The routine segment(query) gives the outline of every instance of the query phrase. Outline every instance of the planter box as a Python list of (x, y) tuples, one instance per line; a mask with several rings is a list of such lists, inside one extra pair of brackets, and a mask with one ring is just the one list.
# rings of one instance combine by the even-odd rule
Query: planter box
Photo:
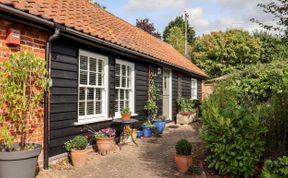
[(197, 121), (197, 113), (195, 112), (191, 113), (178, 113), (176, 117), (177, 124), (189, 124), (193, 122)]

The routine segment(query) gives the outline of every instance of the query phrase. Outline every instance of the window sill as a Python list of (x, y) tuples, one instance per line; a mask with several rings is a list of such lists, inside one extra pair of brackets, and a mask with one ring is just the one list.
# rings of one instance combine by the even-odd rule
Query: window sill
[(113, 119), (111, 118), (96, 118), (94, 119), (88, 119), (86, 120), (84, 119), (74, 123), (74, 126), (78, 126), (90, 124), (101, 122), (107, 121), (111, 121)]
[[(116, 115), (114, 118), (114, 119), (118, 119), (122, 118), (121, 113), (120, 115)], [(132, 113), (131, 116), (132, 117), (138, 116), (138, 114), (136, 113)]]

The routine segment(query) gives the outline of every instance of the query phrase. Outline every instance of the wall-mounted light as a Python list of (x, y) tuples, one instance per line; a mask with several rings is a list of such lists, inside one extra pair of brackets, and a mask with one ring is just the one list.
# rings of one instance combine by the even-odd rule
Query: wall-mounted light
[(157, 69), (157, 74), (160, 75), (162, 74), (162, 69), (160, 68)]

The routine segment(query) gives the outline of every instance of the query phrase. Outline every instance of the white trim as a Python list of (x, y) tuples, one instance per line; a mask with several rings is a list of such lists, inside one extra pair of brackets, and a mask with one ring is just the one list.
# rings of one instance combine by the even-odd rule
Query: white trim
[[(197, 79), (193, 78), (191, 78), (191, 100), (195, 100), (198, 99), (198, 83)], [(193, 85), (193, 81), (195, 85), (194, 87)]]
[(90, 119), (80, 120), (79, 121), (74, 123), (75, 126), (83, 125), (95, 123), (100, 122), (106, 121), (110, 121), (113, 119), (111, 118), (105, 118), (101, 117), (103, 118), (94, 118)]
[(172, 109), (173, 111), (172, 106), (172, 78), (173, 74), (172, 76), (172, 71), (170, 68), (169, 77), (170, 75), (169, 84), (170, 82), (169, 95), (170, 95), (169, 98), (169, 103), (170, 117), (169, 119), (170, 121), (173, 120), (173, 114)]
[[(78, 97), (77, 99), (78, 103), (77, 107), (78, 111), (78, 121), (74, 124), (77, 125), (83, 125), (83, 124), (99, 122), (107, 120), (111, 120), (112, 119), (107, 119), (108, 117), (108, 103), (109, 89), (108, 80), (109, 74), (108, 57), (95, 53), (79, 49), (78, 64)], [(91, 115), (79, 116), (79, 103), (80, 87), (89, 88), (101, 88), (102, 90), (102, 105), (101, 110), (102, 108), (102, 112), (101, 114)], [(89, 85), (89, 72), (87, 72), (88, 77), (86, 85), (82, 84), (80, 84), (80, 56), (84, 56), (91, 57), (97, 59), (101, 59), (103, 62), (103, 86)], [(87, 96), (85, 93), (85, 101), (87, 101)], [(89, 71), (89, 63), (88, 66), (87, 71)], [(94, 93), (94, 101), (95, 99), (96, 95)], [(86, 111), (86, 103), (85, 105), (85, 113)], [(96, 74), (98, 70), (99, 69), (97, 69)], [(96, 80), (97, 82), (97, 77)], [(95, 105), (94, 108), (95, 110)]]
[[(131, 102), (130, 99), (129, 100), (129, 104), (128, 102), (130, 111), (132, 113), (132, 117), (134, 115), (136, 115), (135, 110), (135, 65), (134, 63), (119, 59), (116, 59), (115, 65), (117, 64), (129, 66), (131, 69), (131, 92), (129, 94), (130, 96), (128, 97), (131, 98)], [(121, 113), (119, 112), (115, 112), (115, 118), (121, 118)], [(128, 88), (122, 87), (117, 87), (117, 89), (126, 89)], [(120, 79), (120, 84), (121, 82), (121, 77)], [(122, 75), (121, 73), (120, 75)], [(115, 88), (116, 90), (116, 87)], [(116, 106), (116, 103), (115, 104)]]
[[(173, 120), (172, 104), (172, 70), (168, 68), (163, 68), (162, 81), (165, 82), (164, 79), (164, 73), (165, 71), (169, 71), (169, 97), (168, 95), (169, 99), (169, 106), (168, 111), (169, 109), (169, 114), (167, 120), (171, 121), (172, 120)], [(164, 103), (162, 103), (162, 108), (164, 105)], [(164, 85), (163, 86), (164, 88)], [(163, 111), (163, 108), (162, 109)]]

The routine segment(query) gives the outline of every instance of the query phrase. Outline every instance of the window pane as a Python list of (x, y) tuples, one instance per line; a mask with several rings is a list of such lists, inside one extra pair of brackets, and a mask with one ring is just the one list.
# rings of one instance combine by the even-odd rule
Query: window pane
[(122, 75), (125, 76), (126, 76), (126, 66), (124, 65), (122, 65)]
[(96, 100), (101, 100), (102, 99), (101, 90), (102, 89), (97, 88), (96, 91)]
[(126, 77), (122, 76), (122, 87), (126, 87)]
[(79, 90), (79, 100), (85, 100), (85, 88), (81, 87)]
[(124, 101), (120, 101), (120, 112), (124, 107)]
[(128, 101), (125, 101), (125, 107), (129, 107)]
[(97, 60), (94, 58), (89, 58), (89, 62), (90, 66), (89, 69), (90, 67), (90, 71), (96, 72), (96, 64)]
[(94, 100), (94, 88), (87, 88), (87, 100)]
[(101, 113), (102, 107), (102, 102), (99, 101), (99, 103), (97, 100), (95, 110), (95, 114), (101, 114), (102, 112)]
[(115, 75), (118, 75), (119, 77), (120, 73), (120, 64), (116, 64), (115, 69)]
[(87, 75), (88, 75), (86, 71), (80, 71), (80, 84), (87, 85)]
[(103, 61), (102, 60), (98, 60), (98, 73), (103, 73)]
[(79, 102), (79, 115), (81, 116), (85, 115), (85, 102)]
[(131, 70), (130, 66), (127, 66), (127, 76), (131, 76)]
[(94, 102), (87, 102), (87, 115), (93, 115), (94, 113)]
[(116, 87), (120, 87), (120, 76), (115, 76), (115, 85)]
[(124, 90), (120, 90), (120, 100), (123, 100), (124, 98)]
[(80, 56), (80, 69), (83, 70), (88, 70), (88, 57), (86, 56)]
[(98, 77), (97, 76), (98, 86), (103, 86), (103, 75), (99, 74), (97, 75)]
[(96, 85), (96, 73), (92, 72), (90, 72), (89, 75), (89, 85)]
[(125, 93), (126, 93), (125, 98), (127, 100), (129, 100), (129, 90), (126, 90)]

